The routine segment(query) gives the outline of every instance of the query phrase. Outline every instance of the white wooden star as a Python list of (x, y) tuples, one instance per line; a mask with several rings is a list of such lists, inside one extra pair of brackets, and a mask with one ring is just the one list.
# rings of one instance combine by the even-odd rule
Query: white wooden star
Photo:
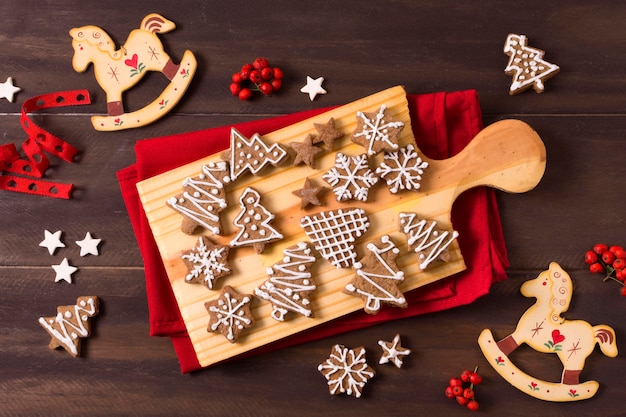
[(326, 94), (327, 92), (321, 85), (325, 78), (321, 77), (314, 79), (307, 75), (307, 84), (299, 90), (303, 93), (308, 93), (311, 101), (313, 101), (317, 94)]
[(48, 249), (50, 255), (53, 255), (56, 249), (64, 247), (66, 246), (60, 240), (62, 231), (56, 231), (54, 234), (47, 230), (43, 233), (45, 234), (45, 239), (39, 243), (39, 246), (44, 247)]
[(9, 102), (13, 102), (14, 96), (17, 92), (21, 91), (21, 88), (13, 85), (12, 77), (8, 77), (6, 82), (0, 84), (0, 98), (6, 98)]
[(80, 246), (80, 257), (85, 256), (89, 254), (99, 256), (98, 247), (102, 239), (95, 239), (91, 236), (90, 232), (87, 232), (84, 239), (76, 242), (77, 245)]
[(61, 264), (55, 265), (51, 265), (56, 273), (55, 282), (59, 282), (63, 280), (71, 284), (72, 282), (71, 275), (79, 269), (69, 264), (67, 258), (64, 258)]
[(392, 342), (388, 342), (383, 340), (379, 340), (378, 343), (383, 349), (383, 354), (379, 360), (379, 364), (383, 364), (391, 362), (399, 369), (402, 365), (403, 361), (402, 356), (410, 355), (411, 349), (403, 348), (400, 344), (400, 336), (398, 333), (394, 338)]

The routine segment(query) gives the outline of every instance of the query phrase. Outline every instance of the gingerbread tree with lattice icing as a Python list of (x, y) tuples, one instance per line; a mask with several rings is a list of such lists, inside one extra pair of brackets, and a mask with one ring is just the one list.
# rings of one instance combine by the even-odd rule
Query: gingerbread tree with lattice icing
[(458, 237), (458, 232), (453, 230), (444, 230), (438, 227), (436, 221), (430, 221), (418, 218), (416, 213), (403, 212), (399, 214), (400, 230), (406, 234), (409, 248), (418, 255), (418, 263), (421, 270), (426, 269), (433, 261), (438, 260), (447, 261), (451, 258), (448, 249), (449, 245)]
[(283, 235), (270, 225), (275, 216), (260, 203), (261, 197), (258, 191), (248, 186), (243, 192), (239, 199), (241, 211), (232, 223), (239, 228), (239, 232), (236, 236), (229, 244), (234, 247), (239, 246), (253, 246), (257, 253), (262, 253), (266, 244), (283, 239)]
[(295, 245), (287, 248), (283, 251), (284, 255), (283, 259), (275, 264), (266, 271), (270, 278), (259, 287), (255, 289), (255, 296), (272, 302), (272, 318), (279, 321), (283, 321), (286, 314), (291, 311), (308, 317), (312, 316), (311, 304), (308, 295), (316, 289), (310, 270), (316, 258), (307, 242), (300, 242)]
[(90, 336), (91, 332), (90, 319), (98, 313), (98, 297), (94, 296), (82, 296), (77, 298), (76, 305), (58, 306), (56, 316), (46, 317), (39, 317), (39, 324), (50, 334), (51, 338), (49, 346), (52, 350), (59, 347), (63, 348), (74, 357), (80, 356), (80, 339)]
[(344, 292), (361, 297), (365, 300), (364, 310), (369, 314), (374, 314), (378, 313), (383, 304), (391, 305), (399, 307), (407, 307), (407, 302), (398, 286), (404, 279), (404, 274), (396, 264), (399, 250), (389, 236), (385, 235), (367, 245), (368, 254), (353, 266), (355, 270), (355, 276), (345, 287)]
[(187, 234), (193, 234), (198, 227), (202, 227), (215, 234), (221, 234), (220, 212), (227, 207), (225, 184), (230, 182), (228, 164), (224, 162), (206, 164), (202, 167), (201, 174), (195, 177), (186, 178), (182, 183), (183, 192), (167, 200), (169, 206), (183, 215), (181, 230)]

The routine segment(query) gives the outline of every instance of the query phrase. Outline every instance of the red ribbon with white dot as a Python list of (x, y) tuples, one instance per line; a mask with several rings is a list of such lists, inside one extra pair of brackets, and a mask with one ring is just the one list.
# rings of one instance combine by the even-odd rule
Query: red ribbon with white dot
[[(66, 199), (70, 198), (73, 185), (41, 180), (46, 170), (49, 166), (49, 162), (44, 152), (54, 155), (67, 162), (73, 162), (74, 157), (78, 153), (78, 149), (56, 136), (48, 132), (34, 123), (28, 114), (42, 109), (90, 104), (90, 98), (87, 90), (75, 90), (63, 92), (56, 92), (33, 97), (23, 102), (20, 120), (22, 127), (27, 134), (27, 138), (22, 145), (22, 150), (26, 158), (21, 156), (14, 144), (0, 145), (0, 189), (10, 191)], [(18, 174), (16, 175), (7, 175), (3, 173)]]

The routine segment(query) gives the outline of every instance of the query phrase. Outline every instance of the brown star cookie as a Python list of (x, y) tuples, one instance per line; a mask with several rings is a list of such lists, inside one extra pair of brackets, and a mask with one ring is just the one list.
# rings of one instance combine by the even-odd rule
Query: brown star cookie
[(207, 330), (210, 332), (217, 332), (223, 334), (229, 342), (234, 343), (244, 329), (253, 326), (255, 322), (250, 306), (253, 296), (250, 294), (239, 294), (231, 287), (227, 285), (223, 289), (218, 298), (205, 303), (205, 307), (209, 313), (210, 318)]
[(303, 188), (293, 191), (291, 193), (301, 199), (301, 209), (304, 209), (310, 205), (314, 205), (318, 206), (322, 205), (322, 204), (319, 198), (320, 194), (324, 193), (329, 188), (321, 186), (313, 186), (313, 185), (309, 178), (306, 178), (304, 184)]
[(315, 169), (315, 156), (324, 151), (313, 144), (313, 135), (308, 133), (303, 142), (292, 142), (289, 144), (296, 154), (293, 164), (294, 166), (303, 163), (311, 168)]
[(335, 119), (331, 117), (327, 123), (323, 124), (314, 123), (314, 126), (318, 133), (318, 136), (313, 139), (313, 143), (315, 144), (323, 142), (328, 150), (332, 149), (335, 138), (336, 139), (340, 138), (345, 135), (340, 131), (335, 128)]

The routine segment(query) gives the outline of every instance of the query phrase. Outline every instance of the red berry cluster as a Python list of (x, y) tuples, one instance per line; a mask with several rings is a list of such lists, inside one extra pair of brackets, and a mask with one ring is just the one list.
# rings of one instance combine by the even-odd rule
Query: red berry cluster
[(445, 397), (452, 399), (456, 399), (457, 403), (462, 406), (465, 406), (472, 411), (478, 411), (479, 407), (479, 403), (475, 399), (475, 394), (474, 387), (482, 382), (482, 376), (477, 373), (478, 368), (475, 368), (473, 372), (465, 370), (461, 373), (460, 377), (456, 377), (451, 379), (448, 386), (445, 390)]
[(283, 73), (281, 69), (276, 67), (270, 67), (268, 60), (263, 57), (258, 57), (252, 63), (248, 63), (242, 66), (240, 71), (233, 74), (231, 78), (230, 90), (233, 96), (237, 96), (241, 100), (247, 100), (251, 98), (254, 91), (258, 91), (267, 96), (279, 90), (282, 86)]
[(621, 246), (609, 246), (605, 244), (596, 244), (593, 248), (585, 253), (585, 262), (589, 267), (590, 272), (605, 275), (604, 281), (611, 279), (617, 282), (621, 285), (621, 294), (626, 297), (626, 250)]

